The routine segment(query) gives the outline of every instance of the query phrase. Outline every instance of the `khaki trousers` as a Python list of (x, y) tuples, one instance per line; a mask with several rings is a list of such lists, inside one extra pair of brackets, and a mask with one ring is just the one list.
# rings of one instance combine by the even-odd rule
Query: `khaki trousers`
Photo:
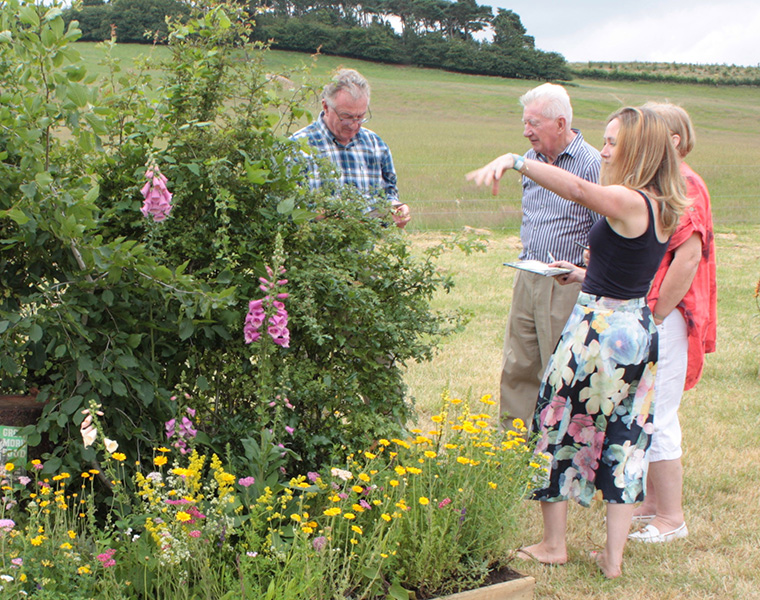
[(527, 428), (531, 427), (540, 385), (546, 366), (574, 306), (581, 288), (580, 284), (560, 285), (554, 278), (517, 270), (514, 281), (512, 301), (505, 334), (500, 391), (500, 415), (502, 426), (509, 429), (514, 418), (521, 418)]

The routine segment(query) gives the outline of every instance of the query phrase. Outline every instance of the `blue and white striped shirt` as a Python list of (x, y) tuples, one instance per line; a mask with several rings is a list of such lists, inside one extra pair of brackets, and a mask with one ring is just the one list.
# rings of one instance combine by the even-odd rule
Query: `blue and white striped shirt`
[[(546, 189), (527, 177), (523, 177), (522, 219), (520, 235), (523, 247), (519, 259), (533, 259), (545, 262), (552, 262), (549, 253), (558, 260), (565, 260), (577, 265), (583, 264), (583, 250), (576, 243), (587, 245), (588, 232), (593, 224), (600, 218), (598, 214), (580, 205), (565, 199)], [(598, 183), (601, 159), (599, 151), (585, 142), (581, 133), (574, 129), (576, 135), (573, 140), (557, 158), (553, 164), (591, 182)], [(531, 149), (525, 154), (525, 158), (542, 161), (548, 164), (547, 158)]]
[(319, 171), (324, 162), (318, 159), (328, 159), (335, 168), (335, 177), (340, 187), (350, 184), (359, 189), (370, 201), (368, 208), (372, 208), (371, 198), (384, 197), (393, 205), (399, 204), (397, 179), (389, 147), (377, 134), (363, 126), (346, 146), (340, 144), (325, 124), (322, 112), (317, 120), (293, 134), (290, 139), (297, 140), (305, 137), (314, 154), (307, 155), (308, 182), (311, 189), (318, 189), (322, 187), (324, 173)]

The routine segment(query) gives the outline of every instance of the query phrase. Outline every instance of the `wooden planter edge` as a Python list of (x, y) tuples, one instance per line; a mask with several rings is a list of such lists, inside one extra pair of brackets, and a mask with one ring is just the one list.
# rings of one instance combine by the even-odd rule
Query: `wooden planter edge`
[(520, 578), (476, 589), (440, 597), (433, 600), (532, 600), (534, 596), (535, 580), (531, 575)]

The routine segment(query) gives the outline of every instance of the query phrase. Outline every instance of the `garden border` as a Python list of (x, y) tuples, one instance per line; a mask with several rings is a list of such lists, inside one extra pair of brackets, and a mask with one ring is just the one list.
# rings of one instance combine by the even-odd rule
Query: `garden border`
[(457, 593), (450, 595), (440, 597), (433, 600), (532, 600), (534, 597), (535, 579), (531, 576), (525, 576), (520, 578), (507, 581), (472, 590)]

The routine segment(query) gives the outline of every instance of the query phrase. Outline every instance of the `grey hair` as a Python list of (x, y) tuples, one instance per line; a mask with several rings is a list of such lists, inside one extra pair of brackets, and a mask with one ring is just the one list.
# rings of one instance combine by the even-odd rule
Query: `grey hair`
[(519, 99), (522, 106), (527, 107), (536, 104), (542, 104), (542, 113), (545, 118), (556, 119), (560, 117), (564, 117), (567, 123), (567, 127), (570, 128), (572, 124), (573, 112), (569, 96), (565, 88), (559, 85), (549, 83), (545, 83), (530, 90)]
[(332, 101), (340, 91), (346, 91), (355, 99), (362, 97), (370, 98), (370, 86), (367, 80), (357, 71), (353, 69), (339, 69), (334, 77), (332, 81), (325, 86), (322, 92), (321, 98), (326, 101)]

